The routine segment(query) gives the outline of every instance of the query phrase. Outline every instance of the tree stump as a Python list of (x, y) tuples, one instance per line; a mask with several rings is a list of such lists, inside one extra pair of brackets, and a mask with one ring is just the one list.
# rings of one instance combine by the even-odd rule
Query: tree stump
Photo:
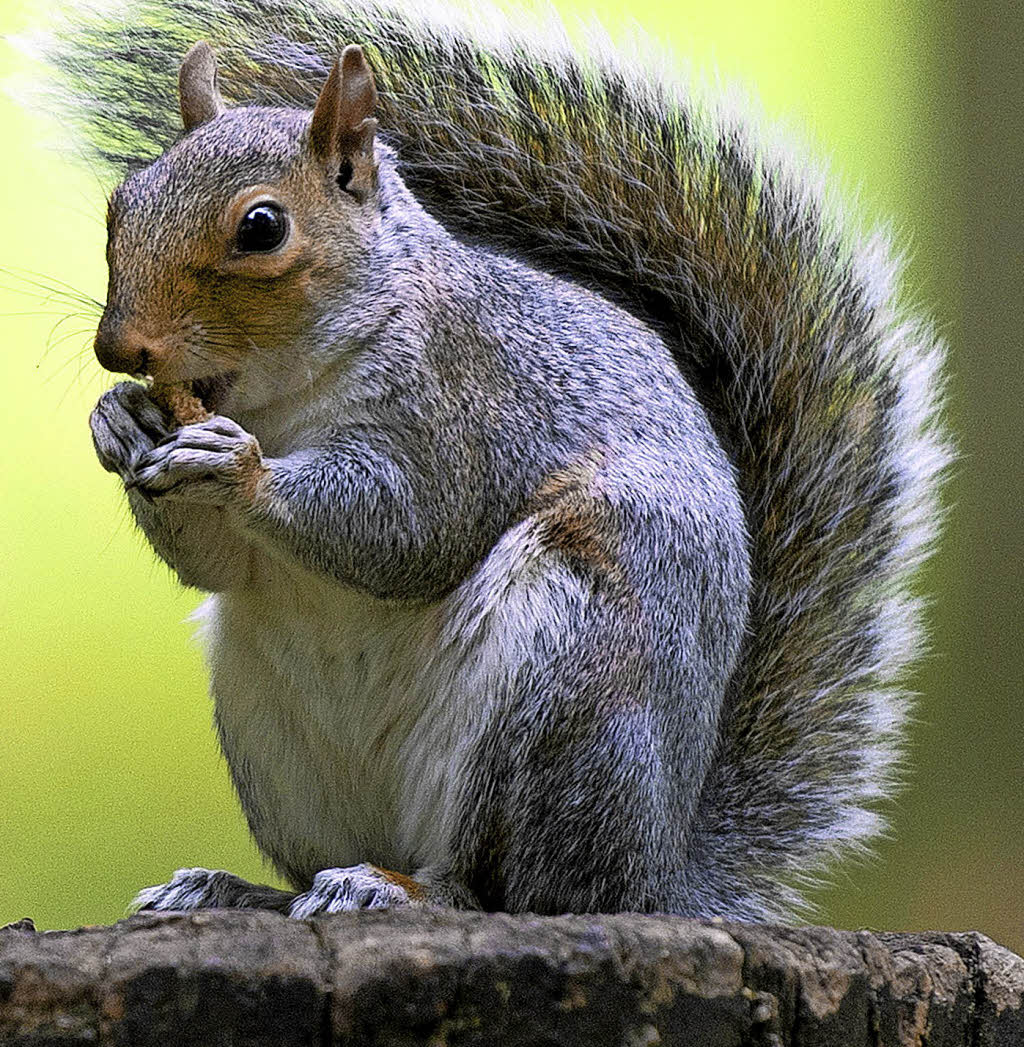
[(977, 933), (882, 934), (625, 915), (546, 917), (410, 910), (343, 914), (300, 923), (273, 913), (230, 911), (136, 916), (111, 926), (36, 934), (28, 920), (0, 930), (0, 1045), (7, 1047), (65, 1047), (112, 1044), (128, 1047), (326, 1047), (330, 1045), (497, 1045), (523, 1047), (692, 1045), (702, 1047), (886, 1047), (1022, 1047), (1024, 1043), (1024, 960)]

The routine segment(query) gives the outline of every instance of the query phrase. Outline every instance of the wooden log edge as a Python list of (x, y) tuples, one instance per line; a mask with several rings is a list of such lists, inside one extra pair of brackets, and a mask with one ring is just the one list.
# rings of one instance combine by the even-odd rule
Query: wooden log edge
[(699, 1045), (703, 1047), (861, 1047), (1024, 1047), (1024, 960), (977, 933), (894, 934), (751, 925), (634, 915), (542, 917), (433, 910), (347, 913), (302, 922), (272, 913), (222, 910), (185, 914), (142, 914), (109, 926), (37, 934), (29, 920), (0, 929), (0, 1045), (16, 1047), (75, 1047), (82, 1045), (273, 1047), (381, 1044), (422, 1045)]

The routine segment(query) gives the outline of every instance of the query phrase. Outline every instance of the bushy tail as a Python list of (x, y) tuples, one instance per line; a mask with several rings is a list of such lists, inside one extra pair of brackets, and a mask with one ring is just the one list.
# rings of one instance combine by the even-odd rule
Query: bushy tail
[(799, 902), (795, 887), (837, 853), (860, 844), (879, 827), (873, 807), (892, 782), (905, 706), (898, 679), (919, 645), (910, 575), (928, 549), (936, 518), (935, 488), (947, 455), (935, 423), (940, 350), (927, 329), (899, 311), (894, 266), (881, 238), (863, 238), (822, 201), (805, 166), (767, 148), (746, 129), (620, 57), (573, 57), (568, 48), (507, 33), (491, 11), (483, 34), (433, 17), (423, 8), (301, 0), (141, 0), (114, 18), (82, 15), (50, 45), (50, 59), (63, 71), (71, 118), (83, 128), (91, 150), (120, 171), (150, 160), (172, 142), (180, 128), (172, 77), (188, 45), (207, 38), (218, 52), (224, 94), (235, 101), (311, 107), (331, 61), (343, 43), (363, 43), (382, 89), (381, 129), (398, 149), (407, 183), (450, 228), (601, 288), (664, 332), (709, 410), (740, 474), (751, 534), (756, 585), (747, 647), (721, 728), (718, 761), (704, 789), (686, 872), (698, 911), (757, 919), (783, 915)]

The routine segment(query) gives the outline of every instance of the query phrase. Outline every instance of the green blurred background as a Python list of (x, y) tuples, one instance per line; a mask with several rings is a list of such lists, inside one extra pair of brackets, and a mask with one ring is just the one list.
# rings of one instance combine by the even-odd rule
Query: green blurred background
[[(868, 862), (843, 867), (817, 895), (820, 920), (844, 927), (978, 929), (1024, 952), (1024, 714), (1021, 641), (1022, 375), (1019, 345), (1022, 325), (1024, 25), (1011, 4), (792, 2), (675, 0), (672, 4), (636, 1), (629, 13), (658, 42), (704, 76), (739, 83), (831, 164), (834, 177), (872, 222), (890, 221), (908, 257), (907, 296), (933, 316), (950, 346), (950, 418), (963, 454), (947, 492), (950, 515), (941, 549), (925, 576), (934, 651), (912, 681), (921, 696), (911, 738), (908, 787), (891, 809), (891, 833)], [(102, 300), (105, 178), (45, 148), (61, 130), (0, 97), (0, 264), (16, 272), (0, 277), (0, 479), (0, 600), (5, 671), (0, 698), (0, 923), (29, 915), (44, 929), (115, 920), (140, 886), (162, 881), (179, 865), (223, 866), (257, 880), (269, 876), (250, 842), (214, 743), (202, 665), (186, 618), (200, 598), (177, 587), (131, 527), (117, 484), (95, 462), (85, 422), (91, 406), (109, 382), (88, 348), (96, 316), (24, 294), (36, 272)], [(587, 5), (561, 0), (555, 5), (571, 17), (597, 15), (616, 37), (632, 31), (620, 3)], [(20, 32), (34, 13), (26, 0), (0, 0), (0, 33)], [(0, 76), (32, 74), (32, 63), (0, 42)]]

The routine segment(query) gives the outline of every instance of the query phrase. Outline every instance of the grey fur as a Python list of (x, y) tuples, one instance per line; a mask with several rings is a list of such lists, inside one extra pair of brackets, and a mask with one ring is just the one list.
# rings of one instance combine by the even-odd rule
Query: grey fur
[[(276, 497), (243, 515), (241, 550), (227, 557), (252, 572), (252, 551), (290, 558), (377, 598), (432, 603), (464, 590), (517, 525), (550, 539), (560, 514), (581, 500), (615, 555), (548, 551), (552, 579), (575, 578), (558, 619), (534, 624), (528, 657), (509, 674), (507, 687), (486, 695), (453, 805), (447, 864), (423, 874), (470, 889), (485, 907), (546, 911), (627, 908), (762, 919), (793, 911), (798, 883), (878, 830), (875, 802), (891, 789), (906, 701), (897, 682), (920, 645), (910, 578), (934, 535), (936, 478), (948, 455), (936, 431), (938, 347), (930, 332), (898, 309), (894, 266), (880, 243), (839, 224), (791, 161), (763, 153), (745, 130), (701, 110), (675, 89), (607, 59), (594, 63), (511, 43), (489, 50), (455, 30), (368, 4), (342, 10), (311, 0), (300, 11), (266, 0), (201, 5), (166, 0), (175, 17), (156, 22), (144, 4), (131, 31), (95, 24), (52, 50), (63, 69), (89, 71), (73, 102), (104, 158), (132, 167), (169, 143), (174, 125), (160, 93), (174, 59), (199, 36), (215, 44), (228, 96), (311, 107), (335, 40), (362, 42), (382, 88), (381, 131), (398, 155), (381, 150), (385, 231), (333, 311), (310, 330), (331, 353), (368, 362), (358, 379), (375, 390), (373, 422), (341, 428), (299, 453), (277, 432), (257, 432)], [(297, 112), (236, 110), (201, 128), (121, 192), (140, 234), (164, 217), (160, 178), (184, 178), (189, 151), (214, 158), (226, 187), (239, 169), (277, 179), (293, 160)], [(145, 490), (157, 460), (136, 458), (142, 436), (111, 438), (119, 423), (99, 412), (97, 449)], [(318, 855), (277, 849), (262, 799), (249, 795), (256, 839), (299, 887), (312, 880)], [(132, 501), (141, 525), (173, 567), (178, 556), (148, 503)], [(428, 218), (402, 186), (403, 177), (441, 225)], [(623, 304), (632, 316), (582, 289), (582, 283)], [(200, 565), (187, 564), (182, 579), (202, 585)], [(118, 40), (121, 64), (98, 63)], [(124, 91), (136, 74), (152, 95)], [(537, 493), (561, 473), (549, 504)], [(576, 279), (576, 286), (542, 274), (546, 268)]]
[(264, 909), (287, 913), (294, 902), (296, 895), (265, 886), (254, 885), (225, 871), (190, 868), (178, 870), (168, 884), (142, 889), (132, 904), (133, 911), (174, 911), (213, 908), (245, 908)]
[(363, 864), (349, 869), (326, 869), (317, 873), (309, 890), (296, 896), (288, 911), (290, 916), (297, 919), (306, 919), (319, 914), (360, 909), (374, 909), (398, 907), (409, 904), (409, 900), (404, 890), (386, 880), (371, 866)]

